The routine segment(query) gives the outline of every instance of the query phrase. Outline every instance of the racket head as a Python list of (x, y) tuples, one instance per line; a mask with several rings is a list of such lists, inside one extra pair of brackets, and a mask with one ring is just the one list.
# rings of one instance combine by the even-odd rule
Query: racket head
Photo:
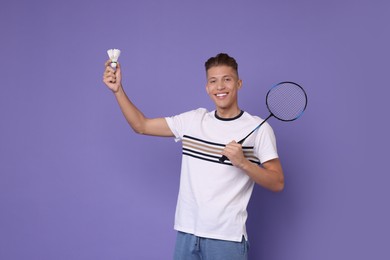
[(305, 110), (307, 106), (307, 95), (304, 89), (298, 84), (294, 82), (290, 81), (285, 81), (277, 84), (272, 87), (268, 92), (266, 96), (266, 104), (268, 109), (272, 116), (282, 121), (293, 121), (297, 119), (302, 115)]

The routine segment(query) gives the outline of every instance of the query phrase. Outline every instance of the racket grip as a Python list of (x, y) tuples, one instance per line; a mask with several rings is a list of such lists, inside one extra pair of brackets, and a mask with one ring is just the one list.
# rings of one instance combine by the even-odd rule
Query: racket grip
[(219, 158), (219, 162), (222, 163), (226, 160), (228, 159), (224, 154), (223, 156)]

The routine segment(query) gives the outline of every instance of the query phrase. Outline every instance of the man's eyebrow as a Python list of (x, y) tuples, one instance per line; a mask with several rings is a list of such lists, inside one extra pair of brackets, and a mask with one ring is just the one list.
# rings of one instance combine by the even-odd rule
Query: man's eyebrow
[(232, 77), (235, 75), (230, 74), (226, 74), (219, 77), (220, 76), (212, 76), (207, 79), (210, 79), (215, 78), (213, 79), (219, 78)]

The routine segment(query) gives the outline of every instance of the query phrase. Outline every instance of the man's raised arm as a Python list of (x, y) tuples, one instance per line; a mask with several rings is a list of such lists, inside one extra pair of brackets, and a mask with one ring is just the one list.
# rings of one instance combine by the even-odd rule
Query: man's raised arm
[(107, 86), (114, 94), (116, 98), (121, 110), (127, 121), (132, 128), (136, 133), (148, 135), (159, 136), (174, 136), (168, 125), (165, 118), (155, 118), (151, 119), (144, 116), (144, 115), (130, 100), (123, 89), (121, 81), (122, 81), (121, 67), (118, 62), (116, 70), (110, 67), (111, 60), (108, 60), (105, 64), (105, 69), (103, 77), (103, 81)]

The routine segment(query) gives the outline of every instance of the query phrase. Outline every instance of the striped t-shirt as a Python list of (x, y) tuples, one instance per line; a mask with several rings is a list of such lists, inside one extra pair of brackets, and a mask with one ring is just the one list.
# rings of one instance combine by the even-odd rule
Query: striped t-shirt
[[(243, 234), (247, 240), (247, 234), (245, 225), (247, 218), (247, 206), (253, 189), (254, 183), (245, 172), (234, 166), (227, 160), (223, 163), (219, 163), (220, 153), (225, 145), (233, 140), (238, 142), (264, 120), (243, 111), (239, 116), (229, 119), (223, 119), (216, 116), (215, 111), (210, 112), (203, 108), (199, 109), (187, 112), (171, 117), (167, 117), (166, 120), (177, 141), (182, 141), (182, 163), (180, 185), (175, 217), (175, 229), (201, 237), (241, 242)], [(260, 164), (278, 157), (275, 137), (272, 129), (266, 121), (261, 127), (245, 140), (242, 146), (244, 154), (249, 161)]]

